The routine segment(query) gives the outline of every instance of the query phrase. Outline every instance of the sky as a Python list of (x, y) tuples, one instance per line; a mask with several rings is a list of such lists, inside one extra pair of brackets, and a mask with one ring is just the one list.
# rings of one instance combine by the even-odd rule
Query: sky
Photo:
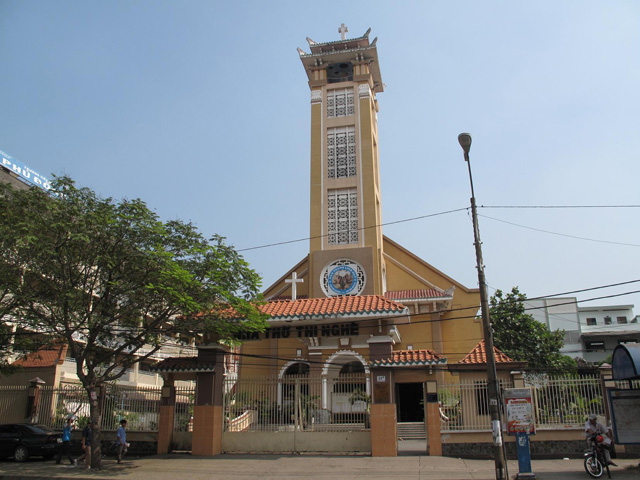
[[(349, 28), (348, 38), (360, 37), (370, 26), (377, 43), (384, 92), (378, 94), (383, 221), (384, 234), (467, 287), (478, 287), (470, 212), (443, 213), (469, 206), (469, 177), (457, 136), (466, 131), (474, 137), (470, 155), (489, 294), (517, 286), (529, 297), (546, 296), (640, 279), (640, 148), (636, 145), (640, 132), (640, 2), (632, 0), (446, 1), (242, 1), (73, 1), (0, 0), (0, 149), (44, 176), (67, 175), (105, 197), (142, 199), (163, 219), (193, 221), (204, 235), (223, 234), (262, 276), (265, 288), (308, 254), (308, 240), (257, 249), (252, 248), (309, 237), (310, 93), (296, 47), (309, 52), (306, 36), (318, 42), (338, 40), (341, 22)], [(634, 304), (639, 312), (640, 282), (574, 294), (582, 306)], [(493, 208), (519, 206), (573, 206), (582, 208)]]

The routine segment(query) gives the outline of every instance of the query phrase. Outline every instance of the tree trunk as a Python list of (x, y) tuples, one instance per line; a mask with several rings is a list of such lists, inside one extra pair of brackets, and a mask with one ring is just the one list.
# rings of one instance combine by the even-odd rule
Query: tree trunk
[(101, 452), (102, 436), (101, 428), (102, 424), (102, 415), (104, 396), (103, 390), (105, 386), (89, 385), (85, 387), (88, 394), (90, 406), (90, 419), (92, 431), (91, 447), (91, 469), (100, 469), (102, 456)]

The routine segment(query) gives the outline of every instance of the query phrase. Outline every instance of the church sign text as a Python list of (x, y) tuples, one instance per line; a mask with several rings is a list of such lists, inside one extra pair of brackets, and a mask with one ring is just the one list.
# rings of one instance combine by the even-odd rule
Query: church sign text
[(245, 332), (238, 335), (238, 339), (243, 340), (278, 339), (301, 338), (324, 337), (337, 337), (356, 336), (360, 333), (358, 323), (352, 322), (345, 324), (316, 325), (272, 327), (267, 329), (263, 332)]

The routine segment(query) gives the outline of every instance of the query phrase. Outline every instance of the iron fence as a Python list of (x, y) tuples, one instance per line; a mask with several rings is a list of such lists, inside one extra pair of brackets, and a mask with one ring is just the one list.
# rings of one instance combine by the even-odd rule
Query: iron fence
[[(441, 431), (463, 431), (467, 430), (478, 431), (491, 429), (491, 422), (487, 384), (487, 380), (472, 380), (438, 385), (438, 397), (440, 404)], [(505, 388), (513, 388), (513, 380), (499, 379), (500, 398)]]
[(535, 375), (526, 377), (525, 381), (526, 387), (531, 387), (533, 395), (533, 406), (538, 429), (570, 429), (583, 427), (586, 419), (590, 413), (604, 416), (604, 394), (601, 381), (599, 376), (578, 377), (568, 376)]
[(267, 377), (232, 379), (226, 380), (224, 402), (225, 419), (224, 428), (226, 432), (255, 431), (351, 431), (368, 429), (370, 400), (369, 389), (369, 377), (361, 374), (343, 374), (333, 378), (302, 375), (288, 375), (281, 378), (275, 377)]
[(26, 416), (29, 386), (0, 386), (0, 423), (15, 423), (24, 421)]

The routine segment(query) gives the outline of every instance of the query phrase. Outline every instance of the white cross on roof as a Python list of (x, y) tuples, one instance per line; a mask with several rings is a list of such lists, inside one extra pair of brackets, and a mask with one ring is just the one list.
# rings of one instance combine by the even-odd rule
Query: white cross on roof
[(295, 301), (297, 297), (297, 283), (303, 283), (305, 279), (299, 278), (301, 279), (297, 278), (297, 273), (293, 271), (291, 279), (285, 279), (285, 283), (290, 283), (292, 291), (291, 300)]
[(348, 32), (348, 28), (346, 27), (344, 23), (342, 23), (341, 26), (338, 31), (341, 35), (341, 39), (344, 40), (346, 39), (346, 33)]

